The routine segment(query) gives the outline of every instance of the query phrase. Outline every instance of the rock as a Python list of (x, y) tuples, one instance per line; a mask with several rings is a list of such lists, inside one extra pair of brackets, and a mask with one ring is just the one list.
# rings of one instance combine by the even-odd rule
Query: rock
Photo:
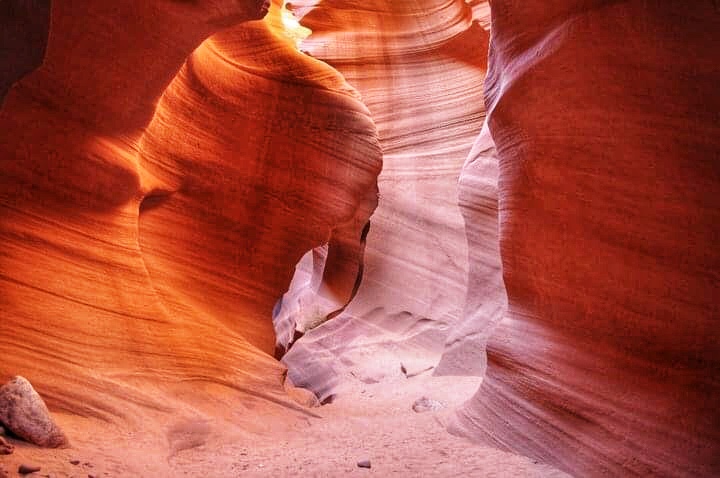
[(22, 475), (38, 472), (41, 470), (41, 467), (33, 465), (23, 464), (21, 464), (18, 469), (18, 473)]
[(357, 462), (357, 466), (360, 468), (371, 468), (371, 464), (370, 460), (362, 460)]
[(284, 388), (287, 394), (297, 403), (308, 408), (320, 407), (320, 402), (315, 394), (311, 391), (301, 387), (296, 387), (287, 376), (284, 384)]
[(0, 388), (0, 420), (7, 429), (19, 437), (38, 446), (54, 448), (68, 444), (66, 436), (54, 422), (43, 400), (33, 388), (29, 381), (22, 377), (16, 376)]
[(6, 441), (4, 438), (0, 437), (0, 455), (8, 455), (13, 453), (14, 451), (14, 446)]
[(8, 474), (7, 470), (1, 467), (0, 468), (0, 478), (9, 478), (9, 474)]
[(432, 411), (437, 411), (442, 409), (446, 406), (442, 402), (426, 397), (422, 397), (417, 399), (412, 406), (413, 411), (418, 413), (422, 413)]
[(2, 436), (6, 435), (6, 431), (5, 431), (4, 427), (0, 426), (0, 436)]
[(69, 463), (76, 466), (80, 464), (80, 460), (74, 459), (75, 460), (70, 460)]

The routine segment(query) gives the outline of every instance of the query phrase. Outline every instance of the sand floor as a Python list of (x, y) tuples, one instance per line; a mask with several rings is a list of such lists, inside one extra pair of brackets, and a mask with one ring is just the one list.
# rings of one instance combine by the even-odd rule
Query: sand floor
[[(43, 468), (30, 477), (165, 477), (306, 476), (311, 477), (366, 476), (448, 477), (452, 476), (503, 477), (527, 476), (538, 477), (567, 476), (553, 468), (513, 454), (479, 446), (447, 432), (443, 424), (452, 419), (454, 406), (469, 398), (480, 382), (477, 378), (451, 377), (435, 377), (425, 374), (411, 378), (396, 376), (380, 383), (366, 384), (356, 380), (348, 380), (334, 402), (311, 410), (308, 416), (260, 406), (251, 411), (246, 408), (233, 424), (219, 423), (207, 416), (194, 418), (164, 418), (162, 422), (144, 424), (156, 433), (123, 430), (121, 426), (56, 414), (57, 420), (71, 438), (72, 448), (57, 450), (43, 450), (13, 439), (16, 449), (13, 455), (0, 457), (0, 466), (15, 477), (20, 463), (35, 464)], [(417, 413), (411, 408), (415, 400), (424, 396), (445, 404), (442, 410)], [(361, 460), (371, 460), (371, 469), (359, 468), (356, 463)]]

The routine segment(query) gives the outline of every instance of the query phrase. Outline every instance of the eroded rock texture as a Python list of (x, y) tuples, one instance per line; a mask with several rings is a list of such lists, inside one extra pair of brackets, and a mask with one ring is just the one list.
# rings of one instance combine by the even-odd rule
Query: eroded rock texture
[(31, 443), (44, 447), (55, 448), (69, 444), (66, 436), (53, 420), (44, 401), (25, 378), (16, 376), (0, 388), (0, 423), (15, 435)]
[[(482, 82), (485, 70), (488, 33), (474, 21), (471, 8), (463, 2), (424, 0), (401, 2), (382, 1), (362, 2), (342, 1), (292, 2), (292, 9), (312, 32), (300, 48), (336, 67), (361, 94), (378, 127), (383, 153), (384, 167), (378, 181), (380, 199), (378, 208), (372, 218), (365, 250), (363, 276), (357, 294), (343, 313), (305, 335), (285, 358), (294, 383), (314, 389), (323, 398), (333, 393), (339, 378), (349, 371), (370, 384), (388, 375), (400, 374), (400, 362), (416, 371), (436, 366), (453, 328), (460, 326), (466, 287), (467, 265), (464, 225), (457, 203), (458, 174), (483, 121)], [(454, 361), (451, 367), (455, 373), (469, 373), (475, 365), (473, 360)], [(333, 264), (331, 243), (326, 264)]]
[[(406, 384), (421, 374), (482, 376), (488, 370), (480, 391), (459, 411), (453, 431), (581, 475), (711, 476), (720, 474), (720, 421), (716, 410), (720, 364), (718, 223), (720, 106), (718, 61), (720, 20), (715, 2), (493, 0), (488, 80), (489, 2), (478, 0), (297, 0), (291, 8), (312, 33), (296, 51), (297, 34), (283, 27), (277, 0), (266, 19), (263, 1), (75, 1), (6, 0), (0, 3), (0, 160), (0, 382), (19, 373), (30, 378), (52, 408), (121, 425), (123, 440), (128, 427), (166, 435), (155, 441), (175, 459), (183, 451), (192, 469), (207, 471), (206, 464), (190, 458), (203, 455), (237, 473), (234, 449), (194, 451), (217, 437), (216, 426), (249, 414), (247, 434), (292, 409), (298, 411), (341, 393), (343, 382)], [(451, 410), (465, 396), (430, 396), (409, 387), (420, 411)], [(284, 356), (290, 372), (275, 360), (302, 331), (306, 335)], [(459, 378), (443, 378), (451, 395)]]
[[(356, 93), (329, 67), (294, 50), (289, 43), (276, 39), (264, 23), (217, 34), (196, 50), (165, 93), (141, 146), (141, 166), (152, 174), (152, 190), (140, 214), (140, 243), (151, 277), (160, 284), (156, 289), (174, 308), (177, 295), (184, 301), (179, 307), (192, 306), (201, 315), (209, 314), (251, 339), (251, 343), (271, 354), (274, 348), (274, 334), (270, 317), (275, 303), (287, 287), (296, 263), (308, 248), (327, 241), (334, 226), (352, 221), (367, 190), (372, 192), (382, 163), (374, 125)], [(365, 223), (374, 207), (363, 209)], [(174, 225), (171, 235), (164, 229), (170, 224)], [(359, 231), (354, 242), (360, 243)]]
[[(550, 463), (579, 476), (609, 475), (716, 476), (720, 471), (720, 441), (717, 403), (720, 338), (718, 297), (720, 293), (718, 240), (720, 177), (719, 65), (720, 17), (713, 2), (577, 1), (554, 2), (498, 0), (492, 2), (493, 35), (486, 95), (489, 128), (496, 145), (499, 162), (500, 247), (509, 307), (488, 347), (489, 370), (479, 393), (462, 414), (462, 430), (489, 442)], [(464, 181), (462, 198), (472, 186)]]
[(283, 390), (284, 368), (271, 357), (274, 341), (270, 317), (274, 302), (290, 281), (292, 269), (304, 251), (328, 241), (330, 230), (354, 218), (367, 190), (373, 191), (381, 161), (375, 128), (358, 96), (332, 69), (295, 51), (293, 42), (279, 31), (278, 3), (266, 23), (243, 23), (201, 43), (219, 29), (263, 16), (263, 2), (97, 2), (56, 2), (52, 8), (52, 28), (44, 64), (13, 87), (0, 113), (2, 176), (0, 182), (0, 356), (0, 378), (21, 373), (32, 381), (53, 408), (110, 420), (120, 417), (143, 420), (137, 409), (169, 411), (210, 406), (217, 414), (237, 416), (259, 400), (294, 407)]
[(486, 124), (474, 144), (462, 169), (458, 183), (458, 202), (464, 219), (468, 245), (468, 291), (462, 318), (446, 339), (446, 348), (437, 369), (437, 374), (455, 374), (461, 370), (480, 376), (484, 376), (486, 363), (485, 345), (506, 310), (507, 301), (502, 274), (498, 235), (498, 160), (494, 143)]

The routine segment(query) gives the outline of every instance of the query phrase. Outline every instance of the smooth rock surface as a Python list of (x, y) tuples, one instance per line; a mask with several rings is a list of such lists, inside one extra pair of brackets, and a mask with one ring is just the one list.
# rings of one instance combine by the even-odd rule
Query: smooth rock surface
[(275, 340), (271, 317), (272, 306), (287, 288), (295, 265), (304, 252), (327, 241), (333, 229), (373, 210), (363, 204), (368, 191), (373, 192), (381, 161), (376, 129), (358, 95), (335, 70), (299, 52), (281, 26), (278, 1), (265, 22), (246, 22), (262, 17), (262, 1), (147, 2), (138, 0), (116, 4), (95, 0), (87, 2), (55, 2), (51, 11), (52, 27), (43, 64), (14, 85), (0, 110), (2, 173), (0, 177), (0, 310), (0, 380), (20, 372), (36, 385), (52, 410), (144, 427), (162, 413), (195, 414), (194, 406), (237, 419), (245, 409), (229, 404), (265, 401), (272, 408), (294, 412), (301, 409), (283, 390), (284, 367), (271, 357)]
[[(79, 454), (94, 476), (236, 476), (240, 474), (344, 476), (358, 471), (356, 459), (375, 455), (372, 472), (384, 476), (565, 476), (554, 467), (579, 476), (720, 476), (718, 277), (720, 73), (717, 5), (710, 1), (500, 0), (481, 0), (297, 0), (290, 6), (307, 30), (274, 0), (266, 17), (263, 0), (126, 1), (6, 0), (0, 2), (0, 97), (10, 86), (0, 111), (0, 383), (19, 373), (32, 381), (73, 440), (74, 452), (18, 445), (12, 459), (70, 475), (79, 471), (70, 461)], [(434, 413), (415, 413), (410, 404), (424, 395), (447, 405)]]
[[(461, 169), (484, 118), (481, 81), (485, 74), (488, 33), (473, 19), (473, 11), (466, 3), (426, 0), (404, 2), (327, 0), (320, 3), (304, 0), (292, 2), (292, 9), (312, 32), (300, 48), (336, 67), (359, 92), (376, 123), (383, 152), (383, 169), (378, 179), (380, 200), (371, 220), (364, 252), (362, 280), (350, 304), (325, 324), (306, 333), (283, 359), (294, 382), (315, 392), (321, 399), (336, 392), (345, 380), (382, 381), (400, 372), (396, 364), (401, 361), (421, 370), (437, 366), (451, 339), (458, 350), (462, 348), (453, 331), (462, 326), (468, 267), (464, 223), (457, 201), (457, 182)], [(464, 353), (468, 360), (451, 360), (444, 369), (444, 373), (474, 374), (477, 368), (469, 346)], [(324, 268), (333, 267), (331, 243)], [(319, 292), (316, 304), (323, 303), (323, 294)]]
[(67, 445), (68, 441), (66, 436), (54, 422), (43, 400), (27, 379), (19, 376), (12, 379), (0, 388), (0, 422), (15, 435), (38, 446), (54, 448)]
[[(713, 2), (580, 1), (498, 0), (492, 2), (492, 37), (486, 95), (489, 128), (498, 155), (499, 241), (509, 308), (488, 341), (488, 372), (477, 396), (462, 410), (457, 430), (475, 439), (549, 463), (577, 476), (717, 476), (720, 472), (720, 439), (717, 372), (720, 368), (720, 250), (718, 244), (720, 181), (720, 94), (717, 87), (720, 76), (720, 16)], [(472, 281), (468, 297), (477, 307), (485, 293), (481, 282)], [(467, 181), (461, 193), (477, 209), (484, 207), (482, 197), (471, 197)], [(479, 175), (470, 163), (462, 174)], [(479, 222), (469, 219), (468, 238)]]

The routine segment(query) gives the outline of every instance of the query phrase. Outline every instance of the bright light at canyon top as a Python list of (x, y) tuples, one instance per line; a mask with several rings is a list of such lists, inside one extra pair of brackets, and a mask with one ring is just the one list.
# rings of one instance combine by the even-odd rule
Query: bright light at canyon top
[(287, 7), (288, 1), (283, 1), (281, 12), (281, 19), (285, 34), (294, 41), (297, 48), (300, 49), (302, 41), (312, 34), (311, 30), (301, 25), (298, 20), (294, 15)]

